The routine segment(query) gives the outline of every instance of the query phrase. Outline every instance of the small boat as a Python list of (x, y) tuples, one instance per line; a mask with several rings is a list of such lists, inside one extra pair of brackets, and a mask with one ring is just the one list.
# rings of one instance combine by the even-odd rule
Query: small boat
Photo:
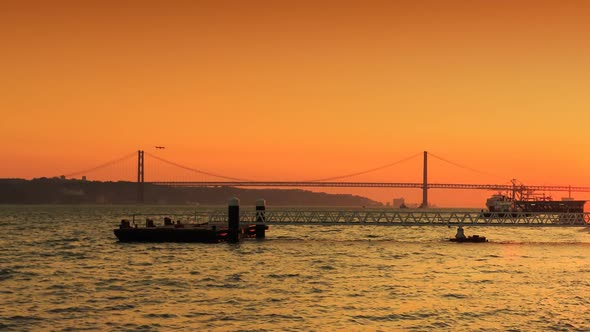
[(464, 238), (450, 238), (449, 240), (452, 242), (461, 242), (459, 243), (466, 242), (470, 242), (477, 243), (484, 242), (488, 242), (488, 241), (485, 236), (473, 235), (473, 236), (469, 236)]

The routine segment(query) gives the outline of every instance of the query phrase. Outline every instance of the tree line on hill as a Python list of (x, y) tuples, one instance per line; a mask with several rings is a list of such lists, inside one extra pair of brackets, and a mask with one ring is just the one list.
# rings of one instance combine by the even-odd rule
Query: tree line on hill
[[(347, 194), (327, 194), (295, 189), (246, 189), (231, 187), (175, 187), (156, 185), (145, 183), (143, 204), (183, 204), (224, 205), (230, 197), (239, 197), (243, 205), (254, 205), (257, 199), (263, 198), (273, 205), (278, 206), (350, 206), (360, 207), (381, 206), (381, 203), (365, 197)], [(0, 179), (0, 204), (133, 204), (138, 203), (138, 185), (134, 182), (107, 182), (78, 180), (55, 178), (39, 178), (34, 180), (16, 179)]]

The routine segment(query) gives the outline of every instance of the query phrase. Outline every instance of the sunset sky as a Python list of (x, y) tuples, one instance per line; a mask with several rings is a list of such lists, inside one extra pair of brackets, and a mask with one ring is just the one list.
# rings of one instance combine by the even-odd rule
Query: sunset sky
[[(431, 157), (430, 182), (477, 183), (504, 183), (515, 177), (525, 184), (590, 186), (590, 159), (587, 154), (590, 118), (590, 1), (414, 1), (11, 1), (0, 2), (0, 98), (2, 155), (0, 178), (29, 178), (73, 173), (143, 149), (147, 153), (197, 169), (250, 180), (308, 180), (358, 172), (394, 162), (426, 151), (480, 172), (474, 172)], [(421, 155), (400, 165), (345, 180), (352, 181), (421, 182), (422, 162)], [(482, 206), (490, 192), (431, 192), (431, 201), (440, 206)], [(373, 190), (341, 191), (362, 194), (382, 201), (401, 196), (418, 203), (422, 194), (415, 190)], [(156, 180), (156, 167), (146, 156), (146, 181)], [(189, 178), (173, 173), (161, 164), (159, 179)], [(109, 174), (88, 174), (89, 179), (104, 179)], [(126, 172), (133, 176), (133, 157)]]

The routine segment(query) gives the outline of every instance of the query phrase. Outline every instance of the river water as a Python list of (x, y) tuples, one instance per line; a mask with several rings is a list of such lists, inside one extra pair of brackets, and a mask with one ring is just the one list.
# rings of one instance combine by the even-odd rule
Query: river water
[(191, 212), (189, 207), (103, 206), (0, 206), (0, 331), (43, 331), (47, 330), (154, 331), (182, 330), (193, 331), (417, 331), (450, 330), (478, 331), (509, 330), (590, 331), (590, 231), (585, 228), (545, 228), (465, 227), (466, 234), (486, 235), (491, 242), (480, 244), (460, 244), (444, 241), (456, 231), (442, 226), (421, 227), (315, 226), (272, 226), (265, 240), (246, 240), (239, 244), (124, 244), (118, 242), (112, 231), (122, 217), (135, 212)]

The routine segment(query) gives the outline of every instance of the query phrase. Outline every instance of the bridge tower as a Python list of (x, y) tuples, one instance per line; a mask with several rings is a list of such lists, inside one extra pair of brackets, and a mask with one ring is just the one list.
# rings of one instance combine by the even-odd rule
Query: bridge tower
[(137, 176), (137, 182), (138, 194), (137, 199), (138, 203), (143, 203), (144, 201), (144, 151), (142, 150), (138, 150), (138, 155)]
[(423, 199), (422, 203), (420, 207), (423, 208), (427, 208), (428, 206), (428, 195), (427, 166), (427, 151), (424, 151), (423, 168)]

